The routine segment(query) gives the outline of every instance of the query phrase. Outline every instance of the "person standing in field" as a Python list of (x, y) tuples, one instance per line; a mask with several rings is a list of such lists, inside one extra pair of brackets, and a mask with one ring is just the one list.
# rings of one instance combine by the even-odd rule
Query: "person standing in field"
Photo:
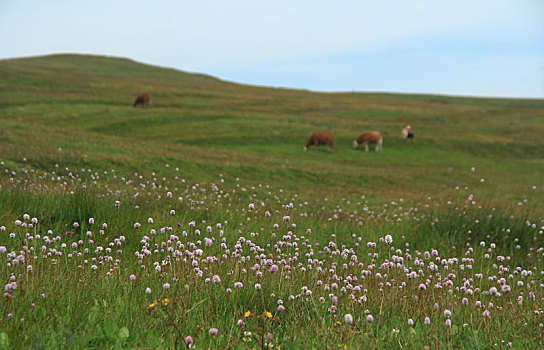
[(404, 137), (410, 140), (414, 138), (414, 135), (412, 129), (410, 125), (405, 125), (407, 126), (403, 129), (402, 133)]

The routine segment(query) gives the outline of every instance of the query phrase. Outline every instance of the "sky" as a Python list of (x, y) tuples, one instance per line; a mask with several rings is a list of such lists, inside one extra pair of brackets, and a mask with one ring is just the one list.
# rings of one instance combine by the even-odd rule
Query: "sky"
[(224, 80), (253, 85), (303, 89), (315, 91), (338, 91), (418, 93), (465, 96), (544, 98), (544, 0), (312, 0), (189, 0), (92, 0), (0, 0), (0, 59), (63, 53), (94, 54), (130, 58), (139, 62), (214, 76)]

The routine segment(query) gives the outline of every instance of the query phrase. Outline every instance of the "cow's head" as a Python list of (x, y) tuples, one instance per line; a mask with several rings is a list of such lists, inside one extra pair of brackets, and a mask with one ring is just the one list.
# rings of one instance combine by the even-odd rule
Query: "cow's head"
[(357, 141), (358, 140), (354, 140), (352, 144), (353, 144), (353, 148), (356, 149), (359, 145)]

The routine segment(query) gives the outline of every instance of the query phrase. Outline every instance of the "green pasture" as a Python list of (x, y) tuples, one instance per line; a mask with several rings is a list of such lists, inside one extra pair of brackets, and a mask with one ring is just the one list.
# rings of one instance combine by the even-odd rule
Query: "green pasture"
[[(458, 185), (470, 186), (471, 190), (491, 200), (515, 201), (525, 196), (531, 186), (536, 185), (540, 204), (544, 202), (542, 183), (544, 172), (544, 101), (534, 100), (483, 99), (437, 96), (357, 93), (316, 93), (307, 91), (254, 87), (225, 82), (212, 77), (145, 65), (124, 59), (93, 56), (57, 55), (52, 56), (0, 61), (0, 158), (19, 164), (24, 156), (35, 168), (46, 168), (56, 163), (95, 169), (143, 170), (164, 168), (165, 163), (181, 168), (185, 178), (201, 181), (213, 179), (219, 173), (257, 183), (266, 182), (299, 192), (334, 193), (347, 196), (365, 193), (384, 200), (402, 197), (418, 200), (433, 192), (440, 192)], [(380, 154), (352, 149), (351, 143), (361, 132), (379, 129), (384, 135), (384, 152)], [(303, 152), (302, 148), (312, 132), (331, 132), (337, 137), (337, 147), (330, 153), (325, 148)], [(150, 108), (132, 108), (133, 97), (140, 92), (148, 92), (152, 98)], [(416, 136), (414, 143), (401, 138), (400, 131), (407, 124), (411, 124)]]
[[(369, 93), (322, 93), (241, 85), (202, 75), (145, 65), (125, 59), (77, 55), (58, 55), (0, 61), (0, 286), (5, 293), (0, 302), (0, 348), (141, 349), (183, 348), (188, 335), (194, 339), (193, 348), (275, 349), (490, 348), (542, 349), (543, 337), (542, 231), (544, 202), (544, 101)], [(352, 149), (352, 141), (365, 131), (381, 130), (385, 142), (382, 153)], [(326, 147), (302, 149), (313, 132), (333, 132), (338, 145), (330, 152)], [(152, 104), (147, 108), (131, 106), (137, 93), (149, 92)], [(410, 123), (416, 135), (414, 142), (402, 139), (400, 129)], [(357, 276), (360, 292), (341, 291), (351, 276)], [(509, 288), (500, 296), (488, 293), (503, 277)], [(280, 266), (280, 272), (272, 273), (261, 254)], [(239, 281), (245, 287), (227, 293)], [(208, 333), (212, 327), (219, 331), (216, 337)], [(209, 282), (215, 274), (223, 281)], [(286, 305), (279, 311), (279, 298)]]

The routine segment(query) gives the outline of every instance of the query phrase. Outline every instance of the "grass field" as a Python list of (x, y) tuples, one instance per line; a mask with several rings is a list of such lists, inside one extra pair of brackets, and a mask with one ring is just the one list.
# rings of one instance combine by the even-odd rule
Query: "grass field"
[[(140, 64), (129, 60), (94, 56), (61, 55), (0, 61), (0, 277), (6, 288), (0, 304), (0, 348), (165, 348), (186, 346), (201, 348), (423, 348), (539, 348), (544, 346), (543, 238), (544, 222), (544, 101), (465, 98), (417, 95), (310, 92), (239, 85), (204, 76)], [(352, 150), (351, 143), (362, 131), (380, 130), (384, 135), (384, 152)], [(325, 148), (301, 150), (312, 132), (334, 133), (338, 146), (330, 152)], [(140, 92), (149, 92), (152, 106), (134, 108), (131, 103)], [(402, 139), (399, 132), (408, 123), (417, 135), (413, 143)]]

